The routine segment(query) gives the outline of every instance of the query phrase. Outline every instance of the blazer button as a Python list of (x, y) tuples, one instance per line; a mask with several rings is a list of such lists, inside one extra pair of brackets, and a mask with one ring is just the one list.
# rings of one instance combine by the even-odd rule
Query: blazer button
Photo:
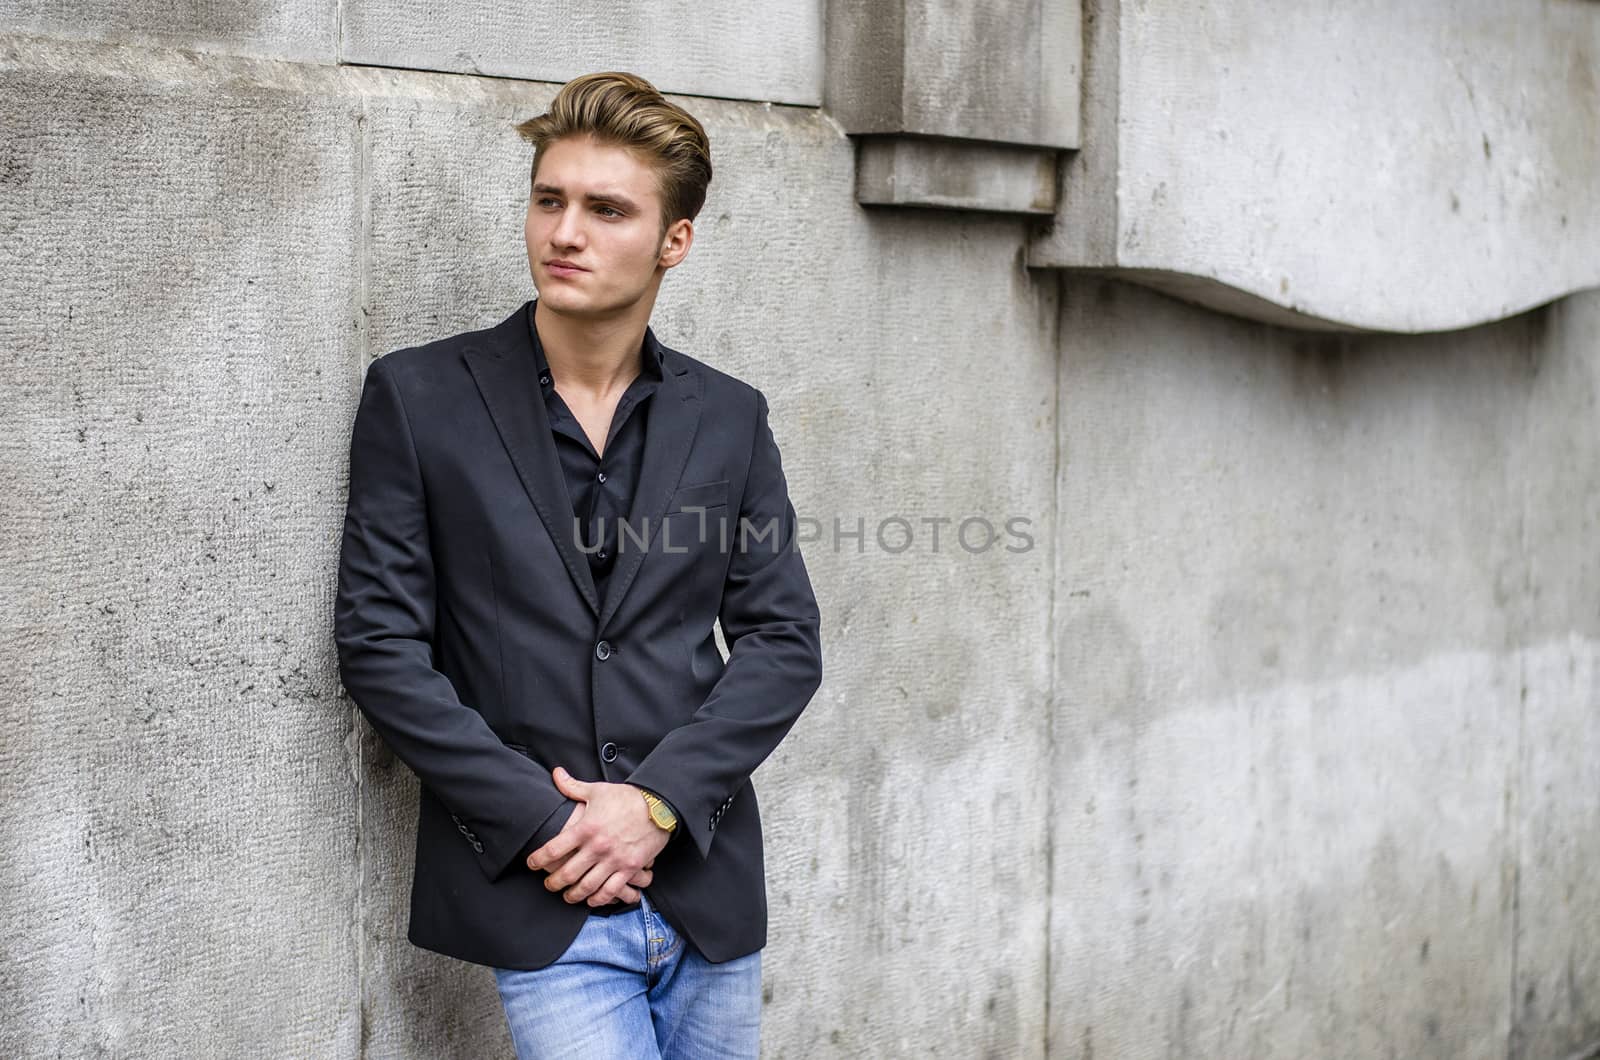
[(601, 749), (601, 755), (604, 761), (611, 762), (615, 760), (618, 754), (618, 746), (611, 742), (606, 742)]
[(612, 649), (608, 641), (602, 640), (597, 643), (595, 650), (595, 654), (598, 659), (605, 660), (611, 655)]

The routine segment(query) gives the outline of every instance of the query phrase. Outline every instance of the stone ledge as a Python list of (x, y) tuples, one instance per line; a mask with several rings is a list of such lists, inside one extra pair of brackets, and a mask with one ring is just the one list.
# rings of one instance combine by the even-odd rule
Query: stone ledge
[(1056, 207), (1057, 151), (1036, 148), (894, 136), (857, 137), (857, 200), (864, 205), (923, 207), (1050, 216)]

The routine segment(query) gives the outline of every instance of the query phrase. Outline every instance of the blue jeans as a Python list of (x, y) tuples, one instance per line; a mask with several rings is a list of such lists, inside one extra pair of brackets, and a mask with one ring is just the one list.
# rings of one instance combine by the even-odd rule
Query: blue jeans
[(519, 1060), (757, 1060), (761, 1003), (761, 950), (723, 963), (708, 962), (692, 944), (669, 925), (642, 891), (639, 909), (607, 916), (591, 914), (569, 948), (552, 964), (536, 970), (493, 969)]

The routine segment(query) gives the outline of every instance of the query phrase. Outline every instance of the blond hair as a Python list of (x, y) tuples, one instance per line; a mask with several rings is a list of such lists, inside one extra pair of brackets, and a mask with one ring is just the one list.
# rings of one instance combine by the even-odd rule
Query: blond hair
[(535, 148), (529, 181), (536, 175), (543, 152), (555, 141), (572, 136), (591, 136), (598, 141), (630, 149), (643, 156), (656, 172), (663, 206), (662, 233), (671, 222), (684, 217), (692, 221), (702, 207), (712, 175), (709, 140), (701, 124), (684, 109), (668, 101), (649, 81), (631, 73), (613, 71), (585, 74), (566, 83), (552, 100), (548, 112), (516, 124), (516, 131)]

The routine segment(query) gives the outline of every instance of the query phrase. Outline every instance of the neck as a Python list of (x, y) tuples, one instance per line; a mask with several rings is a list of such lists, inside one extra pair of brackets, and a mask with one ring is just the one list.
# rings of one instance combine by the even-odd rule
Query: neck
[(641, 370), (640, 356), (652, 301), (642, 299), (623, 313), (601, 318), (563, 315), (538, 298), (534, 308), (535, 324), (550, 372), (564, 390), (587, 392), (599, 397), (626, 387)]

